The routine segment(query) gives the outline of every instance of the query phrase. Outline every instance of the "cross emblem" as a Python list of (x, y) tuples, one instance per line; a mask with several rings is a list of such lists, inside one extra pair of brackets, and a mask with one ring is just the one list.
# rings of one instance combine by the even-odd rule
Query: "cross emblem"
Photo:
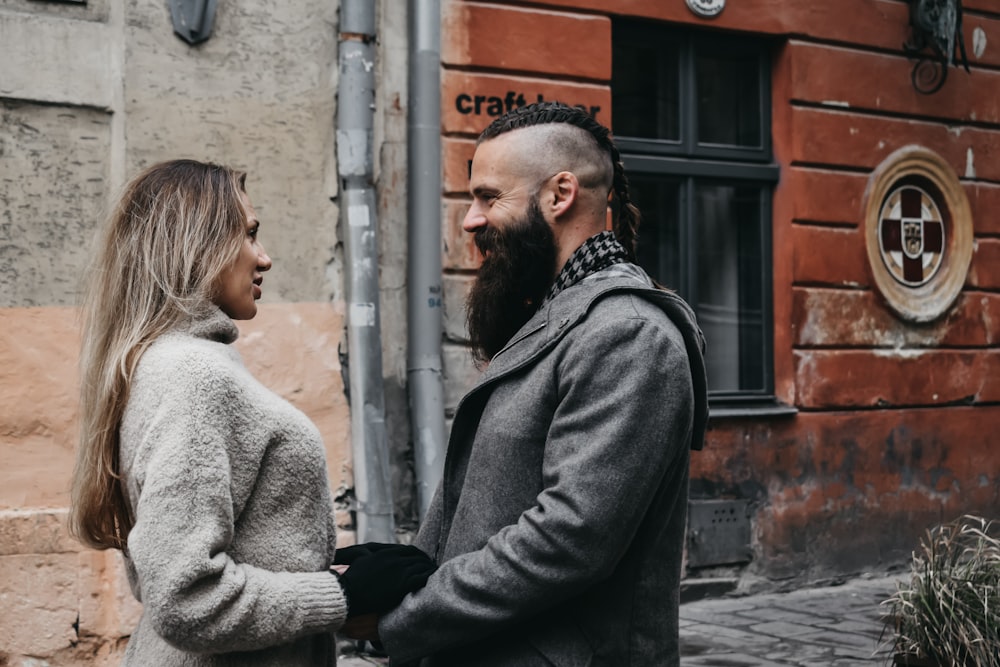
[(902, 284), (912, 287), (917, 287), (930, 281), (940, 267), (943, 258), (944, 242), (944, 224), (939, 209), (931, 196), (921, 188), (911, 185), (903, 185), (893, 190), (886, 199), (880, 215), (879, 230), (879, 242), (883, 261), (893, 277)]

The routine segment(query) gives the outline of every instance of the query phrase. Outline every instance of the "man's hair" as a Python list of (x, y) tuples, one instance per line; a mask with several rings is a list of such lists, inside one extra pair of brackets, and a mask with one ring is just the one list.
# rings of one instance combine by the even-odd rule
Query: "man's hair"
[(608, 156), (613, 169), (612, 190), (613, 230), (617, 238), (629, 254), (630, 259), (634, 262), (638, 235), (638, 229), (641, 219), (639, 210), (631, 200), (628, 183), (620, 153), (611, 136), (610, 130), (580, 108), (570, 106), (563, 103), (546, 101), (515, 108), (494, 120), (479, 136), (477, 145), (511, 131), (548, 124), (565, 124), (581, 129), (591, 136), (600, 150)]

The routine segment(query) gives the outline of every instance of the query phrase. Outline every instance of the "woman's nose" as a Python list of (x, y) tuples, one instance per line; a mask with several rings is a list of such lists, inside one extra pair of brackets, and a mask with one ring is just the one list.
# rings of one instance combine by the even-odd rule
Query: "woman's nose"
[(258, 269), (261, 271), (267, 271), (271, 268), (272, 264), (272, 260), (263, 248), (262, 246), (258, 255)]

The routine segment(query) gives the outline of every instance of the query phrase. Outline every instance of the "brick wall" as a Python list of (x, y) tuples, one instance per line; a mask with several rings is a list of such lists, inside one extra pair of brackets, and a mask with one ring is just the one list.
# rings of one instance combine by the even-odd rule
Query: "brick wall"
[[(466, 205), (467, 171), (475, 134), (507, 106), (543, 97), (595, 108), (598, 120), (610, 125), (610, 28), (614, 15), (757, 35), (775, 46), (772, 75), (772, 137), (781, 175), (773, 200), (774, 369), (776, 397), (800, 410), (795, 417), (713, 420), (705, 451), (694, 456), (692, 497), (751, 500), (754, 560), (745, 574), (766, 579), (817, 579), (905, 561), (924, 528), (965, 511), (1000, 514), (999, 465), (994, 462), (994, 434), (1000, 426), (1000, 218), (994, 212), (1000, 200), (1000, 73), (1000, 14), (990, 0), (966, 0), (965, 33), (973, 73), (952, 69), (945, 88), (930, 96), (914, 91), (902, 45), (910, 35), (908, 4), (902, 0), (840, 0), (833, 2), (786, 0), (731, 0), (715, 19), (697, 18), (681, 0), (554, 0), (493, 3), (453, 0), (445, 3), (442, 86), (445, 181), (446, 287), (456, 293), (466, 289), (478, 257), (459, 227)], [(961, 179), (973, 211), (975, 248), (965, 288), (952, 308), (934, 323), (916, 325), (897, 318), (874, 287), (864, 245), (863, 204), (871, 173), (891, 152), (917, 143), (941, 155)], [(986, 38), (985, 50), (973, 55), (973, 30)], [(447, 334), (461, 341), (460, 320), (453, 319)]]

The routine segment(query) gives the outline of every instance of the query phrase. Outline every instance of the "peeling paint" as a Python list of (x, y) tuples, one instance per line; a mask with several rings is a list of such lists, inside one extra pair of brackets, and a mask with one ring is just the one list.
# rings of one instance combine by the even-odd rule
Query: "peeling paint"
[(983, 297), (980, 299), (982, 307), (981, 314), (981, 319), (984, 329), (987, 333), (987, 343), (991, 345), (997, 343), (991, 332), (996, 331), (996, 326), (989, 307), (989, 298)]
[(902, 348), (896, 348), (888, 349), (876, 349), (872, 350), (873, 356), (886, 358), (907, 359), (915, 359), (923, 357), (927, 354), (927, 350), (922, 349)]
[(843, 108), (850, 108), (850, 104), (846, 101), (830, 100), (824, 100), (820, 102), (822, 105)]
[(985, 51), (987, 44), (987, 36), (985, 30), (980, 26), (976, 26), (972, 33), (972, 47), (973, 54), (976, 59), (980, 59)]
[(974, 155), (973, 148), (970, 146), (967, 150), (965, 178), (970, 179), (976, 179), (976, 173), (974, 163)]

